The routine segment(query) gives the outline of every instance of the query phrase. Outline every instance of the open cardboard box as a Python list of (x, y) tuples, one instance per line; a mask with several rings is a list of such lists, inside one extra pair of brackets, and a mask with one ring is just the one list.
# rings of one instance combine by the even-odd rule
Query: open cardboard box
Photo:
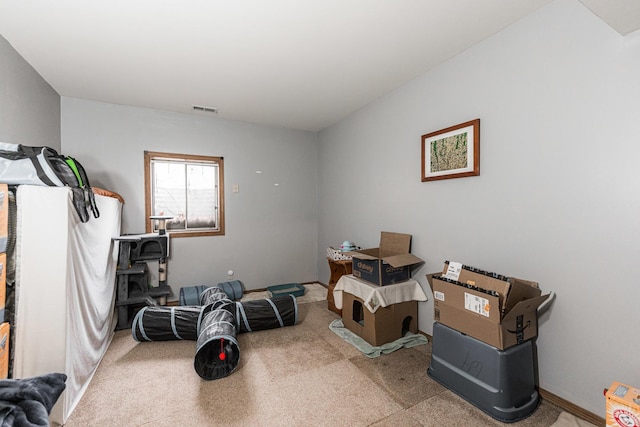
[(410, 234), (387, 232), (381, 232), (381, 235), (379, 247), (349, 252), (348, 253), (352, 258), (352, 276), (376, 285), (384, 286), (409, 280), (411, 276), (411, 266), (425, 261), (410, 253), (411, 238)]
[(537, 336), (537, 309), (550, 295), (542, 295), (537, 282), (514, 278), (509, 278), (491, 273), (477, 272), (462, 268), (456, 281), (445, 277), (449, 263), (445, 263), (443, 272), (428, 274), (427, 278), (434, 294), (434, 320), (502, 350)]

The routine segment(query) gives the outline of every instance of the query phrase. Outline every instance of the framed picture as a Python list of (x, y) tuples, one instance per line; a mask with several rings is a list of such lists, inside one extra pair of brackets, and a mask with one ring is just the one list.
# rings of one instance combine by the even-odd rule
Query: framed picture
[(474, 120), (422, 135), (422, 182), (445, 179), (480, 175), (480, 119)]

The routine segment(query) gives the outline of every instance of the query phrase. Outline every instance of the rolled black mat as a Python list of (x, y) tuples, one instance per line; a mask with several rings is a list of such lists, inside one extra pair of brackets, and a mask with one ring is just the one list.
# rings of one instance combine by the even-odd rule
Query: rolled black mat
[[(218, 300), (208, 304), (205, 306), (205, 313), (210, 311), (222, 309), (227, 311), (231, 314), (235, 316), (236, 308), (236, 303), (230, 300), (225, 298), (225, 299)], [(238, 329), (237, 320), (235, 323), (236, 329)]]
[(200, 295), (199, 305), (207, 305), (216, 301), (225, 299), (229, 300), (228, 296), (221, 288), (217, 287), (212, 287), (205, 289)]
[(237, 300), (241, 298), (243, 294), (243, 287), (242, 283), (238, 280), (233, 280), (235, 281), (230, 281), (226, 282), (218, 283), (217, 287), (221, 288), (227, 295), (231, 300)]
[(298, 311), (296, 298), (291, 295), (283, 295), (265, 299), (236, 302), (236, 312), (235, 316), (239, 332), (249, 332), (276, 328), (295, 325), (297, 323)]
[(200, 296), (203, 291), (212, 286), (208, 285), (197, 285), (195, 286), (187, 287), (183, 287), (180, 289), (179, 300), (179, 306), (189, 306), (200, 305)]
[(217, 309), (206, 314), (202, 320), (198, 336), (196, 353), (194, 361), (194, 367), (199, 376), (206, 380), (211, 380), (226, 377), (234, 371), (238, 364), (240, 356), (240, 352), (236, 336), (235, 320), (233, 315), (229, 312), (223, 309)]
[(298, 313), (296, 297), (289, 295), (276, 296), (271, 298), (241, 302), (232, 302), (221, 288), (211, 287), (200, 293), (200, 306), (144, 306), (136, 315), (132, 324), (132, 334), (135, 341), (197, 340), (194, 367), (199, 376), (206, 380), (211, 380), (226, 377), (234, 371), (239, 363), (240, 351), (236, 337), (237, 333), (263, 330), (295, 325), (297, 321)]
[(170, 307), (166, 306), (145, 306), (138, 311), (132, 323), (132, 334), (134, 339), (139, 342), (148, 341), (189, 340), (196, 340), (198, 336), (198, 327), (204, 315), (211, 310), (211, 306), (174, 306)]

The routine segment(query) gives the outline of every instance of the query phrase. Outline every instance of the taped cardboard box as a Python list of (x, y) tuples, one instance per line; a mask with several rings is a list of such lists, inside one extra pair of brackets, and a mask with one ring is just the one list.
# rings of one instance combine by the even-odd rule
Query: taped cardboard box
[(380, 307), (373, 313), (366, 308), (362, 299), (345, 291), (343, 297), (342, 320), (346, 328), (366, 341), (373, 346), (379, 346), (396, 340), (404, 336), (407, 331), (417, 334), (417, 301), (408, 301), (390, 305), (386, 307)]
[(1, 324), (0, 325), (0, 379), (4, 379), (8, 378), (9, 353), (10, 337), (10, 324), (6, 322)]
[(401, 233), (385, 232), (381, 232), (380, 242), (379, 247), (375, 248), (364, 249), (346, 253), (352, 257), (352, 272), (353, 276), (360, 279), (377, 285), (384, 286), (409, 280), (411, 276), (411, 266), (425, 261), (410, 253), (411, 239), (411, 235)]
[(0, 253), (0, 323), (4, 322), (5, 318), (6, 294), (6, 253)]
[(606, 399), (606, 427), (640, 427), (640, 389), (629, 386), (618, 382), (614, 382), (605, 393)]
[(426, 275), (434, 293), (434, 320), (475, 338), (501, 350), (508, 348), (537, 336), (537, 309), (550, 295), (542, 295), (537, 282), (504, 276), (479, 270), (456, 263), (458, 276), (447, 275), (450, 263), (446, 262), (442, 273), (435, 273)]

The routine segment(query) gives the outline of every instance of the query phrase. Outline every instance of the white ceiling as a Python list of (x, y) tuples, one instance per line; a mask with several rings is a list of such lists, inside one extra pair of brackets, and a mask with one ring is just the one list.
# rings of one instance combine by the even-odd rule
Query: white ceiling
[[(60, 95), (162, 110), (200, 114), (212, 114), (193, 111), (192, 105), (218, 108), (217, 117), (312, 131), (320, 130), (547, 4), (552, 0), (180, 0), (0, 0), (0, 33), (40, 74)], [(640, 28), (640, 0), (580, 0), (622, 35)]]

